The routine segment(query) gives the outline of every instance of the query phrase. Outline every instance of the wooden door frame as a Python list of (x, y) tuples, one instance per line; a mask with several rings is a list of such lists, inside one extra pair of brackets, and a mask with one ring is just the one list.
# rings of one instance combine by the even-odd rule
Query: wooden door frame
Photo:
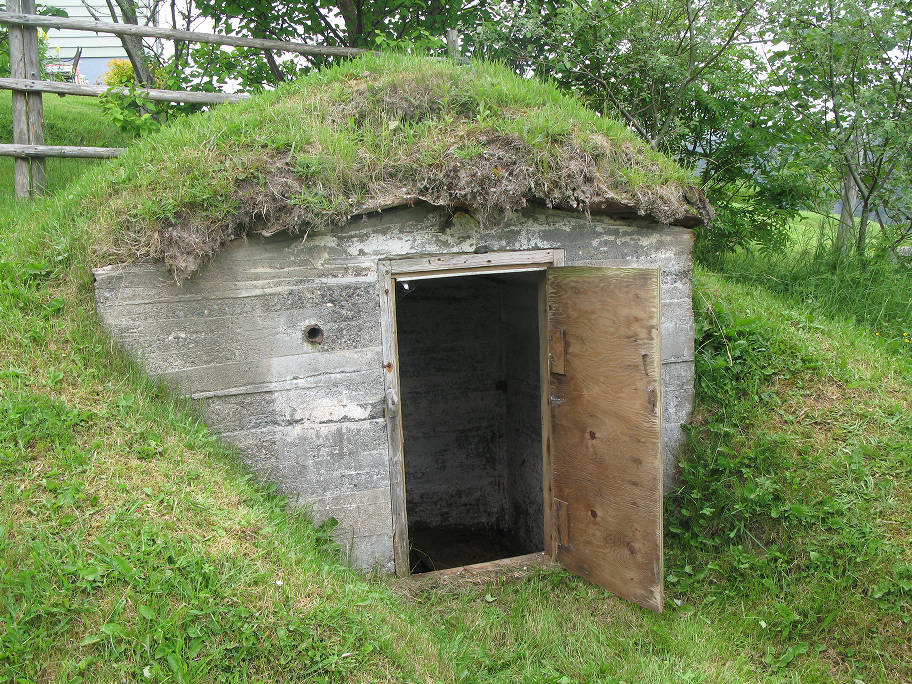
[[(554, 266), (564, 266), (564, 249), (543, 249), (481, 253), (459, 253), (387, 258), (378, 261), (382, 355), (390, 476), (394, 562), (397, 576), (410, 575), (401, 410), (395, 287), (396, 281), (530, 271), (543, 271)], [(539, 340), (542, 429), (544, 535), (544, 552), (551, 556), (550, 469), (549, 437), (550, 429), (550, 406), (548, 394), (547, 323), (544, 283), (539, 284)]]

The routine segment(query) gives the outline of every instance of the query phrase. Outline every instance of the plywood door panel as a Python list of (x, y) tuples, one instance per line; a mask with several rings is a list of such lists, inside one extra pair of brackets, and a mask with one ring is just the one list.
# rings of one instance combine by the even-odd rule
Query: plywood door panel
[(551, 427), (550, 450), (552, 488), (550, 549), (559, 564), (623, 597), (660, 612), (663, 600), (661, 413), (661, 381), (659, 271), (652, 269), (623, 269), (592, 267), (549, 268), (547, 286), (547, 320), (552, 362), (549, 375)]

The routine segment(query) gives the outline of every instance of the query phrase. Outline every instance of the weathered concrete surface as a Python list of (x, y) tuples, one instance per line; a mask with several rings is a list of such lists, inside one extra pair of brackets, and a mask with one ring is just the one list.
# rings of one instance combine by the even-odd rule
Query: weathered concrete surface
[(458, 278), (441, 281), (418, 281), (406, 292), (397, 293), (396, 313), (404, 447), (405, 484), (409, 526), (423, 528), (464, 527), (489, 527), (502, 518), (503, 502), (500, 470), (504, 448), (504, 394), (497, 385), (502, 376), (500, 305), (496, 283), (483, 278)]
[(538, 274), (511, 275), (417, 281), (406, 291), (398, 291), (396, 308), (404, 446), (405, 481), (409, 528), (424, 529), (466, 528), (505, 535), (516, 540), (517, 553), (539, 552), (544, 546), (542, 478), (541, 397), (539, 389)]
[(503, 364), (506, 390), (504, 435), (505, 464), (502, 470), (503, 494), (506, 504), (506, 527), (516, 539), (521, 548), (530, 553), (544, 549), (544, 512), (541, 413), (539, 302), (538, 289), (539, 277), (526, 275), (522, 277), (512, 276), (503, 279), (501, 287), (501, 314), (504, 324)]
[[(445, 211), (418, 207), (397, 209), (355, 220), (338, 229), (310, 232), (306, 239), (282, 236), (234, 241), (189, 281), (178, 287), (160, 265), (137, 264), (96, 269), (98, 312), (107, 329), (151, 373), (172, 383), (180, 392), (200, 400), (204, 416), (215, 431), (242, 448), (253, 470), (274, 481), (297, 503), (310, 506), (318, 520), (334, 515), (340, 522), (337, 535), (358, 565), (392, 569), (391, 508), (383, 413), (377, 260), (386, 257), (455, 252), (564, 248), (567, 264), (659, 268), (662, 273), (663, 417), (666, 487), (670, 486), (683, 436), (680, 425), (690, 419), (693, 393), (693, 319), (691, 297), (691, 231), (653, 224), (538, 209), (516, 214), (502, 226), (483, 227), (463, 213), (450, 218)], [(304, 338), (305, 327), (314, 322), (326, 330), (323, 345), (310, 345)]]

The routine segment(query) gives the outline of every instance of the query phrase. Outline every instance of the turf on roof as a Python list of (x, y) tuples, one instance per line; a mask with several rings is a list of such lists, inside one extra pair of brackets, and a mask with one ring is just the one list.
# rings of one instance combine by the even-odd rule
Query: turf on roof
[(164, 261), (179, 279), (189, 275), (228, 241), (249, 232), (271, 234), (344, 223), (355, 215), (418, 200), (471, 211), (482, 221), (496, 221), (531, 201), (582, 212), (626, 209), (660, 222), (690, 225), (712, 219), (712, 212), (692, 174), (651, 148), (621, 123), (599, 116), (551, 85), (518, 77), (501, 66), (475, 62), (466, 65), (399, 55), (370, 55), (318, 72), (252, 99), (181, 120), (131, 147), (96, 185), (86, 205), (97, 235), (105, 235), (99, 250), (104, 261), (148, 259)]

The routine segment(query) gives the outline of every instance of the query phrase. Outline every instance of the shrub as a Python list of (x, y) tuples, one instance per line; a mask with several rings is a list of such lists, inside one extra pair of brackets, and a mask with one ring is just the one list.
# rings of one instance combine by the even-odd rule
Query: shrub
[(107, 64), (107, 70), (103, 76), (103, 82), (110, 87), (129, 87), (135, 84), (134, 70), (132, 65), (128, 60), (120, 59), (111, 59)]

